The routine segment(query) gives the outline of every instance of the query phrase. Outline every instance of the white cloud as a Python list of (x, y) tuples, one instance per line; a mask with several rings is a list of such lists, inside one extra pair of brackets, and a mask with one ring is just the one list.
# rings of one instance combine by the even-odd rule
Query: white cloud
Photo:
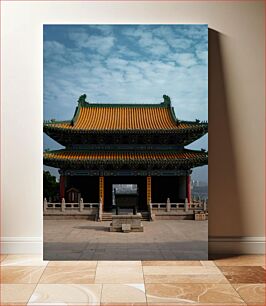
[(123, 45), (118, 45), (117, 48), (117, 52), (115, 52), (119, 55), (129, 57), (139, 57), (140, 55), (140, 54), (131, 50), (127, 47)]
[(111, 49), (114, 45), (115, 41), (115, 39), (113, 36), (91, 35), (88, 34), (83, 31), (78, 31), (80, 32), (71, 32), (69, 35), (70, 40), (72, 40), (78, 48), (85, 48), (90, 49), (102, 55), (104, 55), (108, 54)]
[(170, 56), (170, 58), (176, 61), (176, 63), (180, 65), (181, 66), (187, 67), (198, 64), (197, 63), (197, 60), (194, 54), (192, 53), (175, 53)]
[(130, 37), (131, 37), (135, 38), (137, 43), (138, 43), (139, 48), (143, 48), (143, 50), (147, 53), (149, 53), (155, 56), (163, 56), (167, 55), (170, 51), (170, 49), (168, 44), (165, 39), (161, 39), (157, 37), (153, 34), (153, 31), (149, 31), (148, 32), (147, 27), (143, 26), (144, 27), (136, 28), (138, 29), (133, 28), (124, 30), (124, 34)]
[(196, 51), (196, 54), (199, 60), (200, 60), (205, 64), (209, 63), (208, 62), (208, 51)]
[(65, 46), (60, 43), (56, 41), (46, 41), (44, 42), (44, 46), (45, 54), (48, 56), (61, 54), (59, 55), (63, 55), (65, 52)]
[(185, 50), (191, 47), (192, 43), (192, 40), (183, 38), (172, 38), (174, 39), (169, 39), (167, 40), (170, 45), (173, 49), (181, 50)]
[(121, 69), (126, 66), (128, 65), (128, 61), (120, 58), (114, 57), (109, 57), (106, 61), (107, 67), (111, 69)]

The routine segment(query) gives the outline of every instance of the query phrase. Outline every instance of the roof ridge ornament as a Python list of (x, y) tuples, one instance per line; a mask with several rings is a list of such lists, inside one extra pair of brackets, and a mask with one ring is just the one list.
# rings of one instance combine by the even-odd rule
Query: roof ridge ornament
[(87, 98), (86, 94), (84, 94), (80, 96), (78, 100), (78, 103), (82, 104), (87, 103), (89, 102), (86, 102), (86, 96)]
[(169, 96), (167, 95), (163, 95), (164, 102), (163, 103), (167, 105), (171, 105), (171, 100)]

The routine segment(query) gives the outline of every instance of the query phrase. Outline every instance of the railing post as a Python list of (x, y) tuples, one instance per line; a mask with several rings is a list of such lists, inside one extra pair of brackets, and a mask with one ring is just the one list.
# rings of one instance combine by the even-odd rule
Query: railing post
[(171, 208), (171, 205), (170, 198), (167, 198), (166, 207), (166, 211), (169, 212), (170, 212)]
[(153, 221), (154, 219), (152, 207), (152, 203), (150, 201), (148, 205), (149, 210), (149, 214), (150, 216), (149, 217), (150, 221)]
[(185, 208), (185, 212), (188, 212), (188, 199), (186, 197), (185, 202), (185, 206), (184, 204)]
[(61, 211), (64, 212), (65, 210), (65, 200), (66, 199), (62, 198), (61, 205)]
[(44, 206), (43, 207), (45, 213), (47, 210), (47, 200), (45, 197), (44, 200), (43, 204)]
[(80, 198), (79, 207), (80, 212), (82, 212), (84, 208), (83, 198)]
[(102, 213), (103, 207), (102, 198), (100, 198), (99, 207), (98, 217), (98, 221), (101, 222), (102, 220)]
[(203, 204), (203, 208), (204, 212), (207, 211), (207, 200), (204, 200)]

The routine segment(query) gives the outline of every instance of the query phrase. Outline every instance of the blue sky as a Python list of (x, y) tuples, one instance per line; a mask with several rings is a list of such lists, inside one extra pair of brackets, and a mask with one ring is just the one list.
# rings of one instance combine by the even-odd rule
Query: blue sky
[[(177, 117), (182, 120), (208, 120), (208, 25), (44, 25), (44, 119), (68, 120), (72, 118), (79, 96), (84, 93), (87, 95), (87, 101), (102, 103), (161, 103), (163, 94), (169, 95)], [(207, 166), (193, 169), (193, 178), (207, 181)], [(198, 149), (203, 148), (207, 149), (207, 135), (187, 147)], [(44, 140), (44, 148), (55, 149), (61, 147), (45, 135)]]

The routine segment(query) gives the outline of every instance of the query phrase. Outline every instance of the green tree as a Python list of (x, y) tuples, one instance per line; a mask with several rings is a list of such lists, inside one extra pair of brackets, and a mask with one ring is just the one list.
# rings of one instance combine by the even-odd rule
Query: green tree
[(48, 199), (49, 197), (53, 197), (58, 195), (59, 191), (59, 184), (60, 183), (56, 182), (56, 177), (51, 175), (49, 171), (43, 171), (43, 193), (44, 197)]

